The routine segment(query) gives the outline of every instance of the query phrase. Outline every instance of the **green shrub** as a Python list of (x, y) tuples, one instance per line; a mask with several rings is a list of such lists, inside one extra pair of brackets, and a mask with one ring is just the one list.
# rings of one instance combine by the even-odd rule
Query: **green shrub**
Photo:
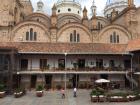
[(105, 93), (104, 89), (100, 88), (95, 88), (97, 89), (93, 89), (90, 95), (92, 96), (95, 95), (95, 96), (104, 95)]
[(43, 90), (43, 86), (42, 85), (38, 85), (36, 89), (36, 91), (42, 91)]
[(98, 94), (96, 94), (97, 92), (96, 88), (95, 90), (94, 88), (91, 92), (90, 96), (91, 94), (91, 96), (96, 95)]
[(18, 93), (24, 91), (20, 88), (15, 89), (15, 92)]
[(5, 90), (5, 88), (3, 84), (0, 84), (0, 92), (6, 91)]
[(135, 90), (137, 91), (133, 91), (135, 92), (133, 93), (137, 95), (140, 94), (140, 91), (139, 90)]
[(102, 88), (98, 87), (97, 90), (101, 95), (104, 95), (105, 94), (105, 90)]
[(127, 93), (117, 92), (119, 93), (111, 93), (107, 95), (108, 97), (117, 96), (125, 97), (129, 94)]
[(134, 91), (128, 94), (130, 95), (134, 95), (138, 97), (139, 97), (140, 91), (136, 90), (137, 91)]

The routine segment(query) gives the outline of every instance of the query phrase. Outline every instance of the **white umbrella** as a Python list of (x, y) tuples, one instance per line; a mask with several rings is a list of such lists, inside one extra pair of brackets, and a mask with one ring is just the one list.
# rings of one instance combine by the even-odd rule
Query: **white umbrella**
[(109, 80), (103, 79), (99, 79), (94, 82), (99, 83), (109, 83), (111, 81)]

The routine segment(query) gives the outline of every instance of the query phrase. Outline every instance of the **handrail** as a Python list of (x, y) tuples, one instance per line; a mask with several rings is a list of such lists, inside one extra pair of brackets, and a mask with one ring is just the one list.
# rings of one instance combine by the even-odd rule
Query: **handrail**
[(138, 83), (134, 78), (129, 76), (129, 73), (131, 72), (126, 72), (126, 78), (131, 82), (137, 87), (138, 87)]
[[(109, 72), (114, 71), (126, 71), (130, 69), (125, 69), (117, 67), (111, 68), (100, 68), (92, 67), (94, 68), (86, 67), (84, 68), (66, 68), (66, 70), (67, 71), (111, 71)], [(17, 71), (61, 71), (65, 70), (64, 68), (46, 68), (42, 69), (38, 68), (33, 68), (31, 69), (20, 69)]]

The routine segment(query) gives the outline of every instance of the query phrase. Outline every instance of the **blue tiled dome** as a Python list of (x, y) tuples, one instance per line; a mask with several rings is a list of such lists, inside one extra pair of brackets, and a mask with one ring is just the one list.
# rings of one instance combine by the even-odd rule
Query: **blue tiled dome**
[(114, 4), (120, 2), (127, 2), (129, 0), (107, 0), (106, 5)]
[(57, 3), (64, 2), (78, 2), (78, 0), (58, 0)]

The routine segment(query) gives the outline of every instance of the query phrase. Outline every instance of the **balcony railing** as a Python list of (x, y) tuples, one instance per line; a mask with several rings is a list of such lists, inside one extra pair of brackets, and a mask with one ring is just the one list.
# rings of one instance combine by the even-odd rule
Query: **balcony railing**
[(63, 68), (47, 68), (41, 69), (37, 68), (29, 69), (21, 69), (17, 71), (40, 71), (44, 72), (42, 71), (47, 72), (47, 71), (50, 72), (54, 72), (65, 71), (69, 72), (67, 71), (72, 71), (76, 72), (85, 71), (83, 72), (88, 71), (90, 71), (88, 72), (93, 71), (109, 71), (107, 72), (112, 71), (130, 71), (131, 69), (130, 68), (124, 69), (120, 67), (114, 67), (110, 68), (112, 67), (105, 68), (101, 67), (103, 68), (94, 67), (90, 68), (91, 67), (87, 67), (83, 68), (65, 68), (67, 69)]

